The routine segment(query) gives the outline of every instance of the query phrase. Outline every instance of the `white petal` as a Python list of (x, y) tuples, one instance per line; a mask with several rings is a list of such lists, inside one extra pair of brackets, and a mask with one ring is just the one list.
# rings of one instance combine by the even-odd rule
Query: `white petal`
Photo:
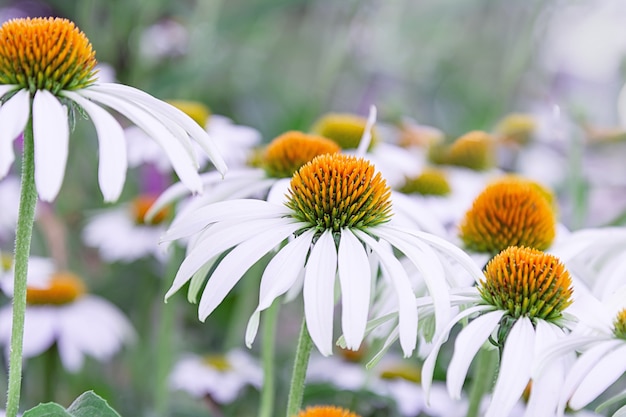
[(85, 89), (81, 91), (81, 95), (110, 107), (122, 114), (143, 130), (163, 148), (170, 160), (174, 169), (181, 181), (194, 193), (200, 193), (202, 190), (202, 186), (196, 166), (196, 162), (190, 155), (185, 147), (162, 122), (142, 108), (137, 106), (132, 103), (112, 95), (91, 89)]
[(332, 353), (334, 294), (334, 286), (337, 268), (337, 251), (332, 232), (327, 230), (322, 234), (314, 245), (306, 265), (303, 292), (305, 316), (308, 330), (312, 340), (322, 355), (327, 356)]
[(361, 138), (358, 146), (356, 154), (359, 156), (363, 156), (366, 152), (370, 145), (372, 135), (371, 131), (376, 121), (377, 115), (377, 110), (375, 106), (371, 104), (370, 108), (368, 118)]
[(233, 249), (219, 264), (209, 279), (202, 295), (199, 306), (199, 318), (203, 321), (222, 301), (247, 270), (263, 256), (279, 244), (295, 231), (293, 224), (287, 224), (274, 227), (257, 236), (242, 243)]
[(484, 417), (499, 417), (508, 414), (520, 398), (530, 379), (530, 370), (534, 353), (535, 333), (532, 323), (527, 317), (520, 317), (513, 325), (506, 339), (501, 359), (498, 377), (495, 385), (491, 402)]
[[(299, 227), (282, 219), (260, 219), (256, 221), (243, 223), (236, 227), (221, 228), (218, 232), (210, 234), (208, 238), (204, 239), (193, 246), (181, 264), (171, 287), (165, 295), (166, 300), (188, 281), (194, 273), (200, 269), (204, 264), (232, 247), (241, 243), (258, 235), (263, 235), (266, 231), (269, 233), (275, 228), (280, 227), (281, 229), (287, 226), (292, 233)], [(290, 233), (286, 233), (286, 237)]]
[(394, 255), (385, 249), (382, 245), (367, 234), (358, 230), (354, 230), (355, 235), (372, 249), (380, 259), (383, 268), (389, 277), (398, 298), (399, 321), (400, 331), (400, 344), (406, 357), (410, 356), (416, 346), (417, 338), (418, 312), (414, 293), (411, 287), (410, 281), (402, 265)]
[(378, 227), (375, 233), (379, 233), (382, 238), (387, 240), (405, 254), (418, 270), (427, 287), (432, 298), (435, 310), (436, 326), (436, 335), (440, 330), (449, 321), (451, 307), (449, 289), (446, 283), (444, 271), (438, 256), (432, 249), (411, 235), (406, 233), (399, 233), (393, 229), (382, 227)]
[(275, 205), (262, 200), (245, 199), (243, 200), (234, 200), (215, 203), (208, 205), (191, 212), (189, 212), (175, 220), (170, 228), (162, 238), (162, 241), (166, 241), (178, 239), (192, 235), (212, 223), (226, 220), (231, 221), (243, 221), (263, 218), (278, 217), (282, 217), (289, 213), (288, 209), (284, 206)]
[(492, 307), (483, 305), (476, 306), (470, 307), (461, 312), (451, 320), (441, 333), (434, 343), (431, 351), (424, 362), (422, 369), (421, 377), (422, 385), (427, 404), (429, 404), (429, 396), (432, 383), (433, 375), (436, 361), (439, 351), (444, 343), (448, 340), (449, 334), (452, 328), (460, 321), (473, 314), (478, 313), (492, 309)]
[(312, 240), (315, 234), (315, 230), (307, 230), (289, 243), (274, 256), (265, 269), (261, 279), (259, 295), (259, 303), (255, 311), (249, 321), (246, 332), (246, 345), (250, 347), (256, 335), (258, 328), (260, 312), (270, 307), (276, 298), (288, 291), (296, 281), (299, 275), (303, 270)]
[(24, 327), (24, 335), (23, 354), (24, 358), (34, 357), (40, 355), (52, 346), (56, 338), (56, 332), (58, 324), (57, 319), (56, 308), (48, 306), (34, 306), (26, 309)]
[(99, 106), (84, 98), (80, 95), (73, 92), (67, 91), (62, 94), (74, 101), (84, 109), (92, 120), (97, 132), (99, 147), (99, 165), (98, 176), (100, 187), (106, 202), (111, 202), (116, 201), (121, 193), (125, 181), (128, 162), (127, 161), (126, 147), (123, 129), (113, 116)]
[(347, 348), (353, 350), (358, 350), (364, 337), (370, 303), (371, 281), (371, 272), (369, 266), (369, 261), (363, 245), (349, 229), (342, 229), (338, 252), (338, 271), (341, 288), (342, 308), (342, 328)]
[(202, 148), (207, 154), (218, 171), (225, 175), (227, 169), (226, 165), (213, 140), (209, 137), (207, 132), (188, 116), (183, 112), (175, 107), (156, 98), (142, 91), (129, 86), (118, 84), (101, 84), (92, 88), (107, 92), (113, 92), (119, 96), (131, 99), (142, 104), (147, 108), (157, 111), (162, 116), (170, 119), (178, 124), (188, 132), (195, 141), (199, 143)]
[(69, 131), (67, 110), (52, 93), (46, 90), (37, 90), (33, 102), (33, 126), (35, 161), (35, 181), (40, 198), (44, 201), (52, 201), (58, 195), (64, 176), (68, 153)]
[(586, 375), (572, 396), (569, 402), (570, 407), (575, 410), (581, 409), (595, 399), (618, 379), (626, 370), (626, 343), (622, 345), (604, 356), (595, 365)]
[[(8, 101), (3, 104), (0, 108), (0, 179), (6, 176), (10, 167), (14, 160), (13, 140), (24, 130), (30, 113), (30, 93), (26, 90), (20, 90)], [(0, 90), (0, 96), (4, 94)]]
[(503, 315), (502, 311), (499, 310), (487, 313), (475, 319), (466, 326), (459, 334), (455, 342), (454, 353), (448, 368), (447, 377), (447, 383), (448, 391), (451, 397), (456, 400), (460, 399), (461, 395), (461, 391), (470, 365), (474, 357), (496, 327)]

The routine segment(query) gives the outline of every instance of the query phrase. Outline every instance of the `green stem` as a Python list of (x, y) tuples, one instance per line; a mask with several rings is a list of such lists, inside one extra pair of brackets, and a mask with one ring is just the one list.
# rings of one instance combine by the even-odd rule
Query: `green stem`
[(291, 382), (288, 399), (287, 410), (286, 417), (293, 417), (297, 415), (301, 408), (305, 385), (305, 378), (311, 351), (313, 346), (312, 341), (307, 329), (305, 318), (302, 325), (298, 341)]
[(478, 358), (473, 371), (472, 383), (469, 394), (469, 405), (466, 417), (478, 417), (479, 415), (481, 401), (483, 397), (491, 388), (493, 383), (498, 362), (496, 351), (482, 348), (477, 354)]
[(262, 355), (263, 375), (263, 384), (261, 396), (261, 401), (259, 409), (259, 417), (270, 417), (274, 415), (274, 401), (275, 391), (274, 370), (275, 344), (276, 328), (279, 309), (280, 305), (280, 301), (276, 300), (264, 314), (263, 333), (263, 341), (261, 355)]
[(15, 268), (11, 342), (10, 346), (8, 388), (6, 410), (7, 417), (16, 417), (19, 407), (22, 373), (22, 361), (24, 322), (25, 317), (28, 264), (37, 197), (37, 193), (34, 178), (34, 154), (32, 110), (24, 132), (24, 144), (22, 166), (20, 205), (16, 233), (14, 264)]
[[(177, 297), (170, 298), (167, 303), (162, 302), (162, 297), (158, 297), (160, 304), (160, 318), (157, 331), (157, 347), (155, 395), (155, 406), (156, 416), (168, 417), (169, 400), (168, 377), (172, 366), (173, 358), (173, 337)], [(169, 288), (171, 283), (166, 277), (172, 276), (168, 274), (162, 279), (164, 286), (163, 296)], [(177, 260), (177, 256), (172, 256), (173, 260)]]
[(43, 399), (47, 402), (51, 402), (55, 401), (55, 395), (56, 387), (59, 382), (57, 373), (58, 369), (58, 349), (55, 342), (44, 354), (44, 378), (43, 385), (44, 383)]

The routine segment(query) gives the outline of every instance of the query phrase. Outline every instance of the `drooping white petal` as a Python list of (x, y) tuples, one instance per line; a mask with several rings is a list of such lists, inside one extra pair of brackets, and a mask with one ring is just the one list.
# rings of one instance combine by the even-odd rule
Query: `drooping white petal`
[(182, 238), (196, 233), (212, 223), (226, 220), (231, 221), (242, 221), (265, 218), (271, 218), (282, 217), (289, 213), (289, 209), (284, 206), (275, 205), (262, 200), (243, 199), (241, 200), (233, 200), (214, 203), (185, 214), (175, 220), (170, 228), (162, 238), (162, 241), (168, 241)]
[(521, 317), (516, 320), (507, 337), (503, 351), (497, 380), (493, 392), (492, 400), (484, 417), (499, 417), (503, 415), (508, 415), (521, 396), (530, 379), (530, 369), (534, 355), (535, 331), (531, 322), (527, 317)]
[(80, 91), (81, 95), (110, 107), (122, 114), (143, 130), (151, 137), (162, 147), (169, 158), (175, 171), (183, 183), (194, 193), (202, 193), (202, 184), (197, 171), (195, 162), (181, 142), (157, 118), (140, 107), (138, 107), (131, 103), (118, 97), (91, 89), (84, 89)]
[(417, 334), (418, 316), (415, 297), (408, 277), (400, 262), (396, 259), (394, 255), (369, 235), (359, 230), (354, 230), (355, 235), (376, 253), (380, 260), (383, 268), (389, 277), (396, 293), (398, 299), (398, 303), (400, 334), (400, 343), (405, 356), (409, 356), (415, 348), (417, 340)]
[(312, 249), (306, 266), (303, 293), (305, 315), (308, 331), (312, 340), (322, 355), (327, 356), (332, 354), (334, 287), (337, 269), (337, 253), (332, 232), (327, 230), (319, 238)]
[(577, 336), (572, 334), (563, 340), (559, 341), (559, 343), (545, 349), (542, 353), (540, 357), (536, 358), (533, 365), (532, 374), (533, 377), (539, 377), (547, 365), (556, 359), (570, 352), (573, 352), (582, 347), (588, 346), (597, 342), (598, 342), (597, 337), (589, 336)]
[(621, 376), (626, 372), (626, 345), (622, 341), (622, 345), (603, 356), (587, 374), (581, 382), (569, 401), (569, 405), (572, 409), (577, 410), (585, 406), (595, 399), (610, 386)]
[(433, 376), (436, 360), (439, 352), (442, 346), (448, 339), (451, 329), (460, 321), (476, 313), (490, 310), (494, 307), (482, 305), (477, 305), (466, 309), (461, 312), (450, 321), (435, 341), (430, 352), (424, 362), (421, 374), (421, 380), (427, 406), (429, 403), (429, 399), (430, 389), (432, 385)]
[(171, 287), (165, 295), (166, 300), (183, 286), (204, 264), (232, 247), (256, 236), (265, 236), (266, 232), (270, 234), (273, 228), (288, 226), (289, 230), (295, 231), (298, 227), (282, 219), (258, 219), (257, 221), (251, 222), (244, 222), (237, 227), (221, 228), (218, 232), (210, 234), (207, 238), (203, 239), (190, 248), (189, 252), (181, 264)]
[(447, 377), (447, 386), (450, 396), (454, 399), (460, 399), (463, 385), (470, 365), (473, 359), (498, 324), (504, 313), (501, 309), (485, 314), (475, 319), (466, 326), (459, 334), (455, 342), (454, 353), (448, 368)]
[[(25, 128), (30, 112), (30, 93), (26, 90), (20, 90), (9, 100), (0, 107), (0, 179), (4, 178), (8, 172), (10, 167), (14, 160), (13, 141)], [(5, 94), (0, 90), (0, 96)]]
[(399, 233), (393, 229), (383, 227), (376, 227), (376, 233), (404, 253), (415, 266), (420, 273), (429, 291), (432, 298), (435, 310), (436, 326), (436, 335), (447, 322), (449, 321), (451, 308), (449, 290), (445, 279), (444, 270), (439, 260), (439, 256), (427, 245), (410, 235), (405, 233)]
[(254, 237), (242, 243), (229, 252), (219, 264), (209, 279), (202, 295), (199, 306), (199, 317), (202, 322), (222, 301), (247, 270), (263, 256), (279, 244), (295, 231), (294, 224), (285, 224), (268, 229), (264, 233)]
[(358, 350), (363, 339), (366, 326), (370, 302), (371, 280), (371, 272), (369, 266), (369, 261), (363, 245), (349, 229), (342, 229), (338, 252), (338, 270), (341, 289), (342, 307), (342, 328), (347, 348), (353, 350)]
[(369, 111), (368, 119), (358, 146), (357, 150), (356, 155), (361, 156), (365, 155), (366, 152), (370, 145), (372, 136), (371, 132), (374, 125), (376, 121), (377, 115), (377, 110), (375, 106), (371, 104)]
[(206, 131), (182, 111), (171, 105), (155, 98), (147, 93), (132, 87), (124, 85), (111, 83), (113, 84), (101, 84), (93, 87), (93, 89), (106, 92), (113, 93), (121, 97), (128, 98), (142, 104), (147, 108), (155, 110), (162, 116), (170, 119), (178, 124), (189, 133), (191, 137), (199, 143), (202, 148), (207, 154), (218, 171), (225, 175), (227, 169), (226, 165), (215, 144)]
[(35, 171), (35, 182), (40, 198), (44, 201), (52, 201), (58, 195), (64, 176), (68, 154), (69, 130), (67, 110), (52, 93), (46, 90), (37, 90), (33, 102), (33, 124)]
[(250, 347), (256, 335), (258, 328), (260, 312), (270, 307), (276, 298), (288, 291), (303, 270), (312, 240), (315, 234), (315, 230), (308, 230), (290, 242), (275, 255), (266, 267), (261, 279), (259, 295), (259, 302), (257, 307), (250, 319), (246, 331), (246, 345)]
[(112, 202), (116, 201), (121, 193), (125, 180), (128, 163), (123, 129), (113, 116), (103, 109), (89, 100), (74, 92), (64, 90), (63, 95), (74, 101), (84, 109), (92, 120), (97, 132), (99, 147), (99, 162), (98, 177), (100, 187), (106, 202)]
[(56, 331), (58, 324), (56, 311), (54, 307), (46, 306), (33, 306), (25, 310), (24, 334), (23, 357), (26, 358), (38, 356), (50, 348), (54, 343), (56, 339)]

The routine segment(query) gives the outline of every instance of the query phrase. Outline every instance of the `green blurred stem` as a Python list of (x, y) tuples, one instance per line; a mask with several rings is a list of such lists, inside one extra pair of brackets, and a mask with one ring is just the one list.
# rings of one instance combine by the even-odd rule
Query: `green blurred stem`
[(34, 178), (34, 154), (32, 108), (31, 102), (31, 112), (23, 135), (24, 139), (20, 203), (16, 232), (14, 266), (14, 288), (12, 322), (12, 331), (10, 347), (8, 385), (6, 412), (6, 417), (16, 417), (19, 407), (22, 373), (22, 362), (24, 321), (25, 317), (28, 264), (37, 197), (37, 193)]
[(271, 417), (274, 415), (275, 379), (274, 365), (275, 353), (275, 342), (277, 321), (280, 304), (279, 300), (274, 302), (264, 314), (263, 331), (263, 341), (261, 354), (262, 356), (263, 376), (263, 384), (261, 396), (261, 403), (259, 409), (259, 417)]
[(313, 346), (312, 341), (307, 329), (305, 319), (303, 319), (302, 325), (298, 341), (291, 382), (288, 399), (287, 410), (286, 417), (293, 417), (297, 415), (301, 408), (305, 385), (305, 378), (311, 351)]
[(469, 404), (466, 417), (478, 417), (480, 412), (480, 406), (483, 396), (491, 389), (493, 382), (498, 362), (498, 358), (495, 350), (491, 350), (483, 348), (477, 354), (478, 358), (473, 371), (472, 382), (469, 394)]
[(58, 350), (57, 345), (55, 342), (44, 354), (44, 382), (43, 380), (44, 388), (44, 395), (43, 399), (47, 402), (55, 402), (55, 388), (59, 382), (58, 373)]

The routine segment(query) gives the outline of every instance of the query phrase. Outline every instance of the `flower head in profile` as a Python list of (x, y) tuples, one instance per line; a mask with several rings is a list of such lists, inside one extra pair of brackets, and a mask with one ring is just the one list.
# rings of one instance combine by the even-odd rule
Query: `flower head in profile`
[[(29, 269), (24, 334), (24, 349), (23, 354), (25, 358), (38, 356), (56, 344), (63, 365), (69, 372), (76, 372), (81, 369), (85, 356), (91, 356), (100, 361), (107, 361), (126, 344), (134, 340), (134, 332), (130, 323), (119, 309), (107, 301), (97, 296), (88, 294), (84, 282), (76, 275), (70, 272), (58, 271), (50, 259), (33, 257), (29, 262)], [(12, 310), (9, 304), (0, 310), (0, 344), (8, 348), (11, 335)], [(2, 275), (1, 284), (4, 292), (12, 296), (13, 273), (9, 272)]]
[(452, 165), (463, 167), (478, 171), (483, 171), (494, 167), (495, 163), (495, 148), (493, 138), (485, 132), (481, 131), (472, 131), (458, 138), (447, 150), (446, 162)]
[[(484, 278), (478, 282), (478, 287), (459, 291), (452, 296), (454, 303), (462, 304), (467, 307), (454, 318), (437, 339), (423, 366), (422, 381), (427, 394), (431, 386), (435, 362), (442, 344), (446, 341), (453, 326), (464, 319), (474, 317), (456, 338), (453, 355), (447, 371), (447, 383), (449, 395), (456, 399), (460, 398), (462, 387), (472, 359), (487, 341), (499, 348), (501, 354), (499, 372), (496, 380), (491, 403), (486, 412), (485, 417), (507, 415), (521, 396), (530, 380), (532, 364), (537, 360), (536, 353), (564, 336), (563, 328), (566, 322), (564, 312), (572, 303), (572, 281), (569, 273), (558, 259), (552, 255), (530, 248), (512, 246), (495, 256), (486, 266)], [(563, 362), (554, 362), (550, 371), (550, 378), (534, 381), (526, 413), (527, 416), (554, 415), (558, 399), (555, 392), (561, 384), (565, 369)]]
[(259, 389), (263, 383), (263, 372), (256, 360), (243, 350), (235, 349), (224, 355), (211, 354), (203, 356), (189, 354), (179, 360), (174, 367), (169, 378), (169, 383), (172, 390), (180, 390), (188, 392), (192, 396), (201, 398), (207, 396), (219, 404), (229, 404), (236, 400), (244, 387), (249, 385)]
[(141, 194), (128, 203), (101, 210), (89, 218), (82, 232), (83, 241), (89, 246), (97, 248), (102, 259), (108, 262), (131, 262), (151, 255), (160, 260), (164, 260), (166, 253), (158, 245), (159, 238), (166, 230), (166, 221), (169, 217), (171, 211), (166, 207), (149, 220), (144, 216), (156, 199), (156, 196), (148, 194)]
[(523, 246), (544, 250), (550, 246), (556, 236), (556, 216), (554, 206), (554, 198), (550, 192), (537, 183), (510, 175), (501, 179), (486, 187), (484, 191), (476, 197), (471, 208), (465, 215), (460, 224), (460, 238), (468, 249), (477, 252), (495, 254), (511, 246)]
[[(249, 322), (246, 337), (247, 345), (251, 344), (257, 332), (260, 312), (270, 307), (275, 299), (289, 291), (303, 292), (305, 319), (310, 336), (322, 354), (329, 355), (332, 351), (334, 310), (336, 281), (338, 277), (342, 309), (342, 326), (347, 348), (357, 350), (363, 339), (369, 311), (372, 287), (384, 283), (394, 288), (399, 314), (400, 341), (406, 355), (415, 349), (417, 334), (417, 312), (414, 295), (407, 272), (395, 253), (403, 253), (422, 275), (430, 294), (434, 300), (438, 323), (446, 323), (449, 312), (448, 286), (439, 251), (470, 266), (475, 275), (481, 276), (465, 253), (442, 239), (426, 233), (395, 226), (392, 217), (391, 191), (375, 168), (364, 159), (337, 153), (318, 156), (299, 169), (292, 177), (286, 203), (281, 205), (261, 200), (233, 200), (211, 204), (183, 214), (175, 219), (163, 240), (172, 240), (191, 236), (188, 252), (166, 297), (170, 296), (190, 280), (195, 287), (204, 281), (207, 271), (211, 271), (200, 301), (199, 316), (203, 320), (219, 305), (248, 269), (267, 253), (274, 253), (261, 278), (259, 303)], [(379, 268), (385, 279), (379, 280)]]
[(26, 18), (7, 21), (0, 28), (0, 125), (4, 126), (0, 132), (0, 178), (6, 176), (15, 157), (12, 144), (13, 140), (32, 123), (35, 165), (35, 181), (40, 198), (49, 202), (56, 197), (63, 181), (69, 149), (70, 123), (76, 110), (87, 115), (94, 123), (99, 140), (99, 183), (105, 200), (114, 202), (119, 196), (125, 181), (127, 165), (126, 150), (123, 128), (103, 106), (115, 110), (150, 135), (167, 153), (177, 174), (185, 185), (196, 193), (202, 190), (193, 143), (198, 143), (209, 156), (219, 171), (225, 173), (226, 166), (206, 132), (181, 111), (135, 88), (115, 83), (99, 83), (95, 69), (95, 52), (86, 36), (69, 20), (58, 18)]

